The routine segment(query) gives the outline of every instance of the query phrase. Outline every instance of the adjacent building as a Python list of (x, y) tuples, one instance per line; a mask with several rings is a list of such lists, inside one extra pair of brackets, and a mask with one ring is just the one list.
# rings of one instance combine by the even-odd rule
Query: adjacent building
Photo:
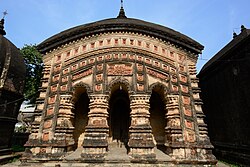
[(250, 87), (249, 83), (250, 79), (250, 30), (242, 26), (241, 29), (241, 33), (238, 35), (234, 32), (234, 38), (210, 60), (206, 63), (199, 74), (202, 99), (204, 103), (203, 106), (203, 110), (206, 116), (206, 120), (211, 141), (215, 148), (214, 152), (216, 156), (239, 163), (250, 164), (250, 121), (249, 123), (250, 114), (249, 110), (250, 106), (250, 100), (248, 96), (250, 93)]
[(6, 33), (4, 29), (4, 18), (0, 22), (0, 128), (0, 155), (7, 154), (11, 151), (11, 143), (12, 135), (14, 132), (14, 128), (17, 121), (17, 117), (19, 110), (21, 104), (23, 100), (23, 94), (24, 82), (26, 73), (26, 69), (23, 58), (18, 48), (6, 38), (4, 36)]

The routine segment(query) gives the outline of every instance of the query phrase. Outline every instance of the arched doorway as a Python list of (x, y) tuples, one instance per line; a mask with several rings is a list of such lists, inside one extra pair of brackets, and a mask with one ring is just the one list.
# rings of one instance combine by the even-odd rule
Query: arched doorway
[(110, 143), (116, 143), (120, 148), (123, 144), (126, 148), (129, 138), (129, 129), (131, 120), (130, 117), (130, 102), (127, 90), (126, 90), (125, 86), (119, 85), (115, 85), (117, 86), (114, 86), (112, 91), (111, 96), (109, 103), (109, 133)]
[(165, 116), (166, 112), (164, 98), (163, 91), (165, 90), (161, 89), (163, 88), (157, 87), (151, 91), (153, 92), (152, 93), (150, 99), (150, 123), (152, 128), (152, 132), (156, 143), (157, 148), (163, 150), (164, 152), (165, 136), (166, 119)]
[(82, 145), (84, 137), (85, 128), (88, 122), (89, 103), (89, 99), (87, 93), (83, 88), (77, 90), (77, 100), (75, 104), (74, 115), (75, 113), (74, 118), (73, 125), (75, 128), (73, 133), (73, 137), (75, 142), (75, 147), (76, 149), (82, 147)]

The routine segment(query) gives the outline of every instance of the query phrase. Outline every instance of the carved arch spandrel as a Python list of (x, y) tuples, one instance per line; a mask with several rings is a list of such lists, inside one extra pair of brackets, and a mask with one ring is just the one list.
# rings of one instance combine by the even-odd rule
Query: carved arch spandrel
[(116, 84), (117, 85), (122, 86), (121, 88), (124, 89), (124, 87), (127, 91), (129, 96), (133, 94), (133, 90), (131, 90), (132, 87), (130, 83), (129, 84), (129, 80), (122, 76), (117, 76), (113, 78), (109, 83), (107, 89), (107, 93), (109, 98), (111, 97), (112, 91)]
[(151, 95), (153, 90), (157, 91), (161, 96), (161, 98), (166, 105), (168, 102), (168, 97), (167, 99), (168, 95), (168, 92), (170, 92), (168, 87), (165, 85), (159, 82), (156, 82), (150, 85), (149, 86), (149, 94)]
[(75, 104), (82, 93), (87, 92), (88, 97), (92, 92), (92, 91), (91, 87), (87, 84), (81, 81), (82, 82), (80, 82), (76, 84), (72, 87), (72, 93), (73, 93), (71, 102), (73, 103), (71, 104)]

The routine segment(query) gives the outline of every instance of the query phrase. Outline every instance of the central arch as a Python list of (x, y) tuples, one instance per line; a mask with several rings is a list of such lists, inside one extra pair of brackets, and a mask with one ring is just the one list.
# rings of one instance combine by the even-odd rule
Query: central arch
[(125, 85), (119, 84), (117, 84), (112, 87), (111, 92), (111, 96), (109, 102), (109, 117), (108, 121), (109, 125), (109, 133), (110, 143), (118, 142), (116, 143), (118, 144), (123, 144), (126, 148), (129, 138), (129, 129), (131, 120), (130, 117), (130, 102), (128, 92)]

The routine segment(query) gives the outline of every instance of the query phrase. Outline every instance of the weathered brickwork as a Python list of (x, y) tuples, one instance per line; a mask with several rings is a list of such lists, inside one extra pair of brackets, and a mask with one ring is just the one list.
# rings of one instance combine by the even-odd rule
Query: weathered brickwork
[[(190, 50), (181, 47), (177, 44), (134, 30), (113, 31), (108, 28), (102, 32), (84, 36), (64, 44), (59, 44), (55, 49), (49, 49), (50, 45), (40, 44), (40, 48), (44, 55), (43, 59), (45, 64), (43, 81), (34, 123), (33, 131), (26, 145), (30, 150), (31, 159), (60, 159), (70, 151), (74, 150), (78, 147), (84, 147), (81, 156), (81, 161), (92, 162), (104, 162), (109, 150), (109, 146), (114, 140), (125, 145), (132, 162), (156, 162), (155, 148), (161, 146), (166, 154), (170, 155), (174, 161), (183, 162), (212, 163), (216, 162), (211, 152), (212, 147), (207, 136), (200, 102), (196, 75), (195, 66), (199, 49)], [(82, 129), (76, 124), (80, 117), (75, 118), (82, 110), (87, 116), (87, 122)], [(158, 114), (153, 112), (163, 113), (162, 120), (157, 124)], [(159, 97), (160, 101), (155, 101), (151, 97), (152, 93)], [(160, 132), (155, 132), (157, 127), (161, 127)], [(128, 21), (131, 19), (123, 18), (122, 20)], [(157, 108), (158, 103), (163, 107)], [(93, 27), (98, 29), (98, 25)]]

